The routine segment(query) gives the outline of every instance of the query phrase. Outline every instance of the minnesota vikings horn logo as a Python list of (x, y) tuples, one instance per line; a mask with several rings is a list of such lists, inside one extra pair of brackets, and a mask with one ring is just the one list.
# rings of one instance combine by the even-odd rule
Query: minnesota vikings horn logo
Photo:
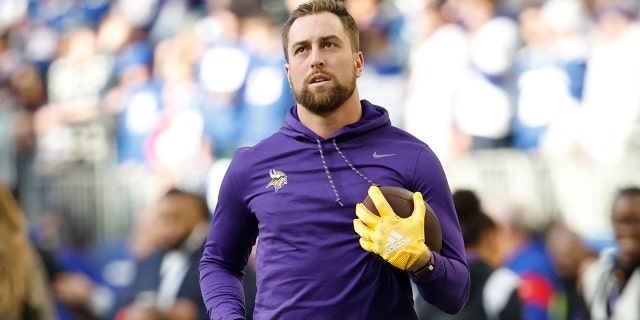
[(287, 184), (287, 177), (285, 173), (281, 171), (278, 171), (274, 169), (270, 169), (269, 171), (269, 175), (271, 179), (271, 181), (267, 184), (266, 188), (270, 187), (268, 186), (273, 186), (276, 192), (280, 189), (285, 185)]

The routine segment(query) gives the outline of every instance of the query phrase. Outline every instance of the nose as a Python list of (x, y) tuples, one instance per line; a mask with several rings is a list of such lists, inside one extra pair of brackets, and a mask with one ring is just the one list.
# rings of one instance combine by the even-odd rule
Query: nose
[(324, 59), (320, 51), (316, 48), (317, 49), (312, 49), (311, 57), (311, 66), (312, 68), (316, 68), (324, 66)]

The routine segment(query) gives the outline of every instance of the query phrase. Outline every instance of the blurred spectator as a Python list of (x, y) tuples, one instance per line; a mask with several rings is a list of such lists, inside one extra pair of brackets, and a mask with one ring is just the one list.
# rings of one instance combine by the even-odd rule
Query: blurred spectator
[(595, 18), (595, 23), (591, 32), (591, 46), (585, 80), (583, 103), (583, 113), (579, 120), (578, 144), (586, 156), (595, 161), (609, 163), (619, 161), (630, 147), (639, 127), (640, 111), (640, 76), (640, 60), (636, 58), (640, 55), (640, 25), (637, 20), (638, 10), (638, 2), (633, 0), (595, 0), (592, 9), (592, 14)]
[(139, 214), (128, 235), (127, 246), (127, 250), (131, 258), (135, 261), (141, 261), (159, 250), (163, 249), (163, 240), (159, 231), (162, 227), (162, 221), (157, 213), (156, 203)]
[(199, 86), (195, 77), (194, 62), (201, 51), (200, 42), (190, 33), (182, 33), (173, 37), (164, 40), (156, 46), (154, 68), (160, 84), (160, 102), (162, 109), (145, 142), (145, 154), (151, 165), (161, 190), (165, 191), (173, 187), (178, 187), (193, 191), (202, 192), (206, 183), (205, 174), (213, 159), (213, 146), (212, 138), (206, 134), (208, 121), (206, 92)]
[[(139, 41), (143, 38), (144, 33), (141, 29), (137, 28), (128, 21), (122, 16), (114, 12), (112, 12), (104, 17), (96, 28), (96, 43), (97, 51), (109, 55), (114, 55), (120, 53), (129, 44), (133, 42)], [(114, 67), (117, 69), (117, 61)], [(118, 70), (114, 70), (116, 74)]]
[(424, 7), (418, 20), (422, 22), (420, 36), (411, 53), (409, 64), (410, 74), (407, 94), (404, 107), (404, 123), (406, 130), (426, 142), (444, 163), (456, 157), (459, 149), (468, 150), (468, 146), (458, 147), (453, 145), (454, 141), (461, 141), (454, 139), (453, 108), (457, 89), (463, 75), (463, 71), (468, 59), (466, 47), (466, 36), (464, 30), (452, 20), (453, 18), (448, 14), (445, 0), (423, 0)]
[(502, 254), (502, 245), (498, 236), (498, 227), (489, 216), (484, 213), (480, 200), (472, 190), (461, 189), (454, 192), (453, 197), (465, 243), (466, 256), (471, 274), (471, 287), (469, 299), (463, 309), (457, 314), (453, 315), (447, 314), (420, 299), (416, 299), (416, 309), (420, 319), (430, 320), (461, 319), (476, 320), (489, 319), (512, 320), (523, 319), (522, 305), (518, 295), (519, 276), (512, 271), (501, 266)]
[(261, 16), (245, 17), (242, 21), (242, 41), (245, 45), (250, 55), (250, 60), (247, 72), (247, 76), (242, 93), (239, 119), (240, 123), (238, 145), (253, 145), (272, 134), (278, 131), (284, 120), (287, 110), (295, 104), (284, 68), (286, 63), (282, 51), (279, 26), (268, 16), (260, 15)]
[(31, 19), (38, 22), (52, 27), (63, 32), (75, 27), (80, 26), (95, 27), (95, 25), (109, 9), (110, 1), (105, 0), (85, 1), (81, 1), (49, 0), (39, 1), (29, 0), (29, 14)]
[[(586, 37), (582, 36), (585, 25), (586, 9), (581, 0), (550, 0), (541, 5), (526, 6), (519, 14), (518, 19), (524, 45), (517, 53), (515, 59), (515, 102), (516, 106), (513, 133), (514, 148), (536, 153), (540, 152), (560, 155), (569, 153), (572, 130), (571, 130), (582, 96), (583, 79), (586, 66), (587, 45)], [(551, 128), (552, 135), (546, 135)]]
[(503, 265), (518, 274), (520, 278), (518, 293), (523, 305), (524, 319), (533, 320), (541, 320), (556, 319), (558, 315), (558, 301), (561, 297), (563, 288), (553, 260), (546, 249), (542, 233), (545, 225), (533, 225), (528, 218), (525, 209), (514, 203), (501, 201), (499, 202), (490, 202), (486, 204), (487, 213), (496, 221), (500, 228), (501, 240), (505, 245), (505, 254), (503, 258)]
[(207, 233), (210, 213), (205, 199), (197, 194), (185, 192), (177, 189), (171, 189), (158, 201), (155, 214), (157, 219), (155, 233), (160, 241), (159, 246), (153, 253), (141, 258), (136, 265), (136, 275), (125, 296), (118, 305), (116, 319), (123, 320), (132, 319), (208, 319), (206, 311), (200, 290), (198, 267)]
[(47, 74), (47, 84), (49, 104), (38, 110), (38, 140), (37, 161), (42, 172), (51, 174), (71, 163), (77, 162), (92, 164), (106, 160), (109, 144), (109, 136), (100, 107), (101, 96), (107, 88), (112, 71), (113, 61), (109, 56), (97, 52), (95, 31), (87, 28), (76, 28), (66, 33), (61, 46), (60, 55), (52, 62)]
[(24, 187), (32, 183), (34, 178), (33, 165), (33, 159), (37, 143), (35, 135), (35, 114), (46, 101), (47, 97), (44, 81), (37, 67), (20, 60), (16, 61), (11, 59), (4, 60), (5, 56), (0, 55), (0, 65), (4, 62), (13, 63), (10, 74), (0, 74), (0, 123), (0, 132), (0, 169), (0, 181), (4, 182), (11, 188), (28, 218), (35, 218), (29, 212), (31, 201), (27, 200), (30, 194), (25, 194)]
[(403, 106), (406, 92), (407, 74), (407, 61), (409, 53), (408, 37), (405, 36), (405, 19), (399, 12), (394, 1), (382, 0), (346, 0), (345, 4), (347, 9), (355, 19), (360, 32), (360, 49), (368, 59), (364, 67), (366, 70), (358, 80), (358, 90), (362, 96), (367, 96), (369, 101), (376, 101), (381, 105), (387, 106), (391, 121), (396, 126), (403, 127)]
[(161, 0), (159, 10), (155, 13), (153, 23), (148, 31), (148, 36), (151, 43), (156, 44), (165, 39), (176, 36), (189, 27), (205, 14), (203, 0)]
[[(157, 231), (161, 225), (157, 214), (149, 208), (138, 216), (125, 241), (110, 241), (98, 244), (92, 249), (97, 273), (100, 279), (95, 276), (88, 276), (85, 271), (75, 269), (63, 271), (57, 261), (53, 261), (53, 285), (58, 301), (65, 307), (61, 311), (64, 319), (99, 319), (110, 320), (115, 317), (116, 302), (128, 294), (128, 289), (134, 278), (136, 271), (135, 264), (160, 249), (162, 242)], [(74, 316), (67, 314), (67, 309), (73, 310)]]
[(233, 12), (219, 9), (211, 12), (209, 16), (200, 21), (196, 34), (202, 37), (208, 34), (203, 31), (208, 30), (213, 33), (202, 39), (207, 41), (203, 43), (205, 47), (197, 62), (196, 73), (198, 82), (205, 92), (206, 105), (204, 109), (205, 122), (205, 135), (211, 138), (214, 146), (213, 153), (216, 158), (230, 157), (236, 149), (238, 133), (243, 124), (238, 121), (243, 85), (244, 86), (250, 62), (250, 56), (240, 39), (240, 20)]
[(99, 319), (108, 311), (115, 297), (111, 291), (107, 289), (102, 279), (101, 268), (94, 254), (91, 232), (81, 221), (76, 221), (64, 213), (49, 213), (42, 217), (40, 224), (34, 231), (34, 240), (47, 256), (51, 256), (53, 265), (52, 284), (58, 317), (63, 320)]
[(634, 186), (621, 189), (616, 194), (611, 207), (611, 218), (617, 246), (602, 250), (599, 257), (583, 263), (582, 270), (581, 284), (582, 292), (589, 308), (591, 319), (616, 319), (635, 320), (640, 319), (640, 312), (638, 312), (638, 301), (640, 301), (640, 188)]
[(72, 314), (67, 314), (66, 311), (62, 311), (62, 319), (76, 319), (80, 320), (89, 319), (107, 319), (113, 305), (115, 298), (114, 294), (111, 289), (96, 282), (83, 273), (75, 271), (73, 272), (61, 272), (55, 275), (54, 285), (55, 295), (57, 299), (64, 307), (70, 309)]
[(85, 122), (95, 118), (99, 110), (99, 101), (107, 86), (112, 73), (113, 61), (109, 56), (97, 52), (97, 34), (93, 29), (78, 27), (65, 33), (61, 44), (59, 56), (54, 60), (49, 69), (47, 81), (50, 101), (62, 123), (70, 123)]
[(132, 25), (147, 31), (151, 28), (157, 17), (157, 15), (161, 7), (163, 0), (141, 0), (137, 1), (117, 0), (112, 3), (113, 12), (119, 16), (121, 16)]
[(5, 184), (17, 195), (21, 178), (20, 172), (32, 151), (34, 144), (33, 136), (32, 113), (44, 103), (45, 95), (44, 83), (37, 70), (32, 66), (25, 63), (18, 51), (11, 47), (10, 34), (4, 31), (0, 36), (0, 182)]
[(153, 58), (152, 49), (144, 43), (137, 42), (128, 45), (119, 53), (116, 60), (115, 71), (117, 80), (116, 85), (109, 90), (104, 100), (105, 108), (115, 115), (117, 132), (116, 141), (117, 161), (118, 165), (140, 166), (147, 162), (143, 150), (144, 145), (149, 133), (158, 120), (161, 107), (159, 86), (151, 81)]
[(19, 205), (8, 188), (0, 182), (0, 298), (0, 318), (8, 320), (33, 319), (50, 320), (57, 319), (53, 307), (53, 300), (43, 262), (27, 235), (27, 222)]
[(579, 277), (579, 266), (583, 263), (592, 259), (596, 256), (596, 252), (591, 248), (572, 230), (564, 223), (560, 221), (553, 221), (545, 232), (545, 246), (555, 265), (564, 288), (563, 292), (564, 296), (558, 298), (558, 307), (559, 311), (555, 320), (584, 320), (591, 319), (586, 304), (578, 287)]
[[(0, 106), (0, 183), (6, 184), (11, 190), (16, 190), (18, 177), (17, 176), (16, 135), (17, 128), (15, 126), (17, 115), (16, 116), (17, 111), (10, 106), (3, 103)], [(9, 85), (4, 88), (0, 88), (0, 96), (4, 101), (9, 100)]]
[(4, 34), (7, 29), (14, 25), (18, 23), (26, 17), (28, 9), (29, 0), (7, 0), (0, 2), (0, 12), (2, 12), (2, 15), (0, 15), (0, 34)]
[(34, 113), (41, 107), (47, 103), (47, 94), (44, 80), (36, 66), (29, 64), (21, 64), (13, 73), (11, 79), (11, 85), (15, 90), (18, 100), (17, 118), (15, 123), (16, 127), (16, 150), (17, 156), (21, 159), (31, 158), (35, 150)]
[(520, 46), (520, 40), (518, 26), (512, 18), (502, 15), (497, 0), (452, 0), (452, 6), (456, 17), (465, 28), (467, 33), (469, 60), (463, 81), (459, 82), (454, 111), (455, 124), (460, 131), (472, 139), (471, 149), (485, 149), (511, 147), (511, 123), (513, 115), (512, 101), (509, 94), (513, 78), (513, 62), (515, 53)]
[(153, 49), (147, 44), (143, 42), (134, 42), (127, 45), (119, 52), (116, 62), (116, 85), (110, 89), (104, 100), (105, 108), (113, 114), (116, 129), (115, 140), (115, 163), (118, 181), (123, 187), (118, 191), (126, 205), (123, 209), (131, 216), (136, 214), (153, 202), (157, 195), (163, 193), (162, 186), (158, 185), (157, 178), (148, 153), (145, 152), (145, 147), (154, 129), (158, 124), (163, 108), (161, 85), (152, 79), (153, 67)]
[(28, 63), (34, 64), (42, 75), (45, 76), (52, 61), (55, 57), (58, 51), (61, 39), (60, 32), (54, 28), (38, 21), (39, 20), (29, 17), (17, 23), (9, 30), (10, 40), (12, 48), (20, 53), (20, 57)]
[(6, 92), (9, 79), (10, 79), (13, 73), (17, 68), (23, 61), (20, 55), (20, 51), (12, 47), (11, 36), (10, 32), (5, 30), (5, 31), (0, 32), (0, 77), (2, 88), (3, 99), (1, 100), (3, 104), (6, 104), (7, 102)]
[(405, 19), (397, 7), (395, 1), (381, 0), (346, 0), (345, 5), (354, 18), (360, 30), (360, 48), (368, 58), (369, 63), (373, 66), (378, 73), (384, 74), (388, 74), (401, 72), (405, 68), (408, 56), (408, 40), (404, 33), (406, 30)]
[(161, 242), (157, 230), (160, 225), (159, 217), (151, 207), (139, 214), (125, 241), (114, 241), (97, 244), (94, 250), (96, 258), (97, 269), (102, 279), (102, 283), (98, 282), (82, 272), (75, 271), (63, 272), (55, 269), (54, 278), (54, 287), (56, 291), (58, 300), (67, 306), (71, 306), (76, 310), (83, 310), (80, 318), (112, 320), (115, 316), (117, 302), (128, 294), (128, 288), (131, 284), (136, 272), (135, 264), (160, 249)]

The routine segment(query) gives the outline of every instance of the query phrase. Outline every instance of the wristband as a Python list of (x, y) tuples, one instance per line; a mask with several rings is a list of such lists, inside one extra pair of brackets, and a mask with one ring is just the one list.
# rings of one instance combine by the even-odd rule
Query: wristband
[(435, 269), (435, 260), (433, 252), (431, 252), (429, 261), (426, 265), (419, 269), (415, 272), (413, 274), (418, 277), (421, 277), (431, 272)]

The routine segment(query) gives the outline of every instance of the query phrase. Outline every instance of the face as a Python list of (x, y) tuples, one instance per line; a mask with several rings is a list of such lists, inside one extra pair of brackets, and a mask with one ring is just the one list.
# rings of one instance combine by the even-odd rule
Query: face
[(547, 232), (545, 242), (546, 248), (555, 263), (557, 271), (562, 278), (569, 279), (575, 279), (578, 275), (578, 266), (586, 259), (594, 253), (583, 243), (578, 234), (574, 232), (565, 225), (557, 224), (553, 224)]
[(613, 206), (612, 215), (612, 220), (616, 239), (620, 248), (620, 262), (627, 264), (631, 264), (640, 261), (640, 194), (633, 196), (624, 196), (618, 199)]
[(499, 234), (497, 229), (489, 229), (491, 230), (486, 230), (483, 236), (482, 250), (481, 255), (485, 259), (487, 263), (495, 267), (502, 265), (503, 256), (502, 243), (501, 239), (499, 239)]
[(159, 201), (157, 208), (158, 220), (157, 228), (158, 236), (168, 248), (173, 249), (177, 248), (181, 243), (190, 234), (197, 222), (198, 213), (198, 209), (196, 205), (186, 197), (182, 196), (170, 196)]
[(328, 11), (299, 18), (293, 24), (289, 32), (289, 43), (287, 48), (289, 56), (289, 62), (285, 67), (291, 87), (297, 102), (312, 113), (319, 115), (325, 115), (337, 109), (354, 94), (356, 86), (356, 78), (361, 75), (363, 63), (363, 57), (361, 52), (354, 53), (348, 36), (338, 17)]

